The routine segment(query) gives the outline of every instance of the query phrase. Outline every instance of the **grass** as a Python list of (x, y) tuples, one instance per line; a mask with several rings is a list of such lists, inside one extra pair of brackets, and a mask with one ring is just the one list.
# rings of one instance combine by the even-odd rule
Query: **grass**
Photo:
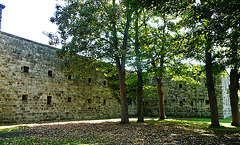
[[(211, 122), (211, 119), (209, 118), (184, 118), (184, 120), (191, 121), (205, 122)], [(223, 119), (219, 119), (219, 122), (222, 123), (231, 123), (232, 121), (232, 117), (228, 117), (230, 118)]]
[(219, 119), (220, 127), (214, 127), (216, 128), (209, 127), (211, 124), (211, 119), (209, 118), (197, 117), (199, 118), (186, 118), (176, 119), (170, 120), (170, 122), (175, 124), (184, 125), (195, 128), (200, 129), (213, 130), (230, 131), (240, 131), (240, 127), (231, 126), (232, 118), (232, 117), (227, 118), (223, 119)]

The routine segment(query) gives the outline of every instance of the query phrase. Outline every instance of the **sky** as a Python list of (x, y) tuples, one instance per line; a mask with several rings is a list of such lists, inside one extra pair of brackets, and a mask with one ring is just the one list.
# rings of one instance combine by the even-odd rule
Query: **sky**
[(0, 4), (1, 4), (5, 5), (5, 9), (3, 9), (2, 14), (2, 18), (1, 31), (9, 33), (18, 36), (37, 42), (44, 44), (48, 44), (48, 37), (43, 34), (43, 31), (51, 32), (55, 33), (57, 31), (57, 27), (56, 25), (51, 23), (50, 21), (50, 17), (54, 16), (55, 11), (55, 7), (57, 3), (63, 4), (64, 3), (60, 0), (8, 0), (0, 0)]

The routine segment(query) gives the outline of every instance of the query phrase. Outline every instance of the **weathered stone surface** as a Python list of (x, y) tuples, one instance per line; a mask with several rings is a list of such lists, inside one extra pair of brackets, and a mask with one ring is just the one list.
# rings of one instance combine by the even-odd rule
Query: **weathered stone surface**
[[(0, 109), (0, 122), (24, 122), (48, 120), (61, 120), (65, 119), (70, 120), (88, 119), (107, 118), (120, 116), (119, 115), (120, 106), (116, 99), (111, 96), (108, 89), (104, 84), (105, 79), (103, 74), (93, 75), (90, 74), (86, 75), (81, 79), (76, 81), (73, 76), (71, 80), (63, 73), (59, 69), (59, 64), (60, 60), (56, 57), (56, 48), (41, 44), (2, 32), (0, 34)], [(52, 76), (48, 76), (48, 71), (52, 71)], [(91, 79), (91, 83), (87, 82), (90, 77)], [(28, 72), (23, 72), (28, 70)]]
[[(107, 86), (105, 85), (106, 81), (103, 74), (99, 73), (94, 75), (88, 74), (79, 80), (74, 80), (74, 75), (70, 81), (65, 74), (59, 70), (59, 64), (60, 60), (56, 57), (56, 48), (38, 43), (5, 33), (1, 32), (0, 35), (0, 122), (34, 122), (46, 120), (70, 120), (89, 119), (106, 118), (119, 117), (120, 113), (120, 105), (116, 99), (112, 97)], [(200, 80), (203, 85), (197, 86), (176, 83), (171, 81), (171, 77), (165, 77), (164, 81), (165, 103), (165, 111), (167, 116), (184, 117), (196, 117), (194, 116), (206, 117), (210, 117), (210, 107), (208, 103), (207, 89), (205, 86), (204, 80)], [(220, 118), (225, 118), (231, 116), (230, 98), (228, 93), (229, 79), (221, 77), (215, 77), (215, 84)], [(158, 100), (157, 96), (153, 96), (145, 100), (144, 108), (145, 116), (158, 116)], [(135, 101), (129, 104), (129, 115), (137, 115), (137, 105)], [(154, 81), (150, 80), (151, 85), (157, 85)], [(91, 84), (87, 81), (91, 77)], [(48, 75), (51, 70), (52, 76)]]
[[(206, 87), (203, 79), (199, 80), (202, 84), (196, 86), (189, 84), (178, 84), (172, 81), (171, 77), (167, 76), (163, 81), (165, 93), (164, 95), (165, 101), (164, 100), (165, 106), (165, 110), (166, 116), (183, 117), (210, 117), (210, 109), (207, 87)], [(219, 115), (220, 118), (226, 118), (231, 116), (231, 112), (230, 99), (228, 92), (227, 92), (229, 84), (229, 78), (226, 78), (219, 76), (215, 78), (215, 85)], [(152, 97), (146, 99), (144, 107), (146, 117), (147, 116), (158, 116), (158, 99), (156, 95)], [(156, 85), (155, 81), (151, 79), (152, 85)]]

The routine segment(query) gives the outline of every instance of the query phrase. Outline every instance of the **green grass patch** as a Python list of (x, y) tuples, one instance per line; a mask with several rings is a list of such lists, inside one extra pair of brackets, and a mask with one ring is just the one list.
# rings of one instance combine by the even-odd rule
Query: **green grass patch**
[(231, 126), (231, 125), (232, 118), (231, 117), (224, 119), (219, 119), (220, 125), (219, 127), (210, 127), (211, 123), (211, 119), (209, 118), (202, 118), (198, 117), (200, 118), (185, 118), (175, 119), (157, 120), (150, 120), (146, 121), (146, 123), (151, 124), (159, 123), (166, 126), (178, 126), (187, 127), (193, 129), (209, 130), (218, 131), (240, 131), (240, 127)]
[[(211, 122), (211, 119), (209, 118), (197, 117), (199, 118), (184, 118), (179, 120), (182, 120), (191, 121), (206, 122)], [(222, 123), (231, 123), (232, 119), (232, 117), (228, 117), (230, 118), (223, 119), (219, 119), (219, 122)]]
[(19, 125), (15, 125), (13, 126), (0, 126), (0, 135), (1, 133), (10, 132), (14, 132), (19, 131), (23, 128), (29, 127), (27, 126)]

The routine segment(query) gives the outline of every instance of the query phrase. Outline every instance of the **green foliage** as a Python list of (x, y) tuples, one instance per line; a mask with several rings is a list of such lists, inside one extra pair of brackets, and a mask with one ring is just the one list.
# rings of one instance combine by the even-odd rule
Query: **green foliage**
[(204, 66), (198, 65), (180, 64), (178, 65), (176, 65), (170, 68), (169, 69), (168, 71), (172, 73), (169, 73), (173, 76), (172, 81), (173, 81), (177, 82), (182, 83), (197, 85), (202, 85), (203, 82), (206, 82), (201, 80), (205, 79), (205, 74), (203, 70)]

